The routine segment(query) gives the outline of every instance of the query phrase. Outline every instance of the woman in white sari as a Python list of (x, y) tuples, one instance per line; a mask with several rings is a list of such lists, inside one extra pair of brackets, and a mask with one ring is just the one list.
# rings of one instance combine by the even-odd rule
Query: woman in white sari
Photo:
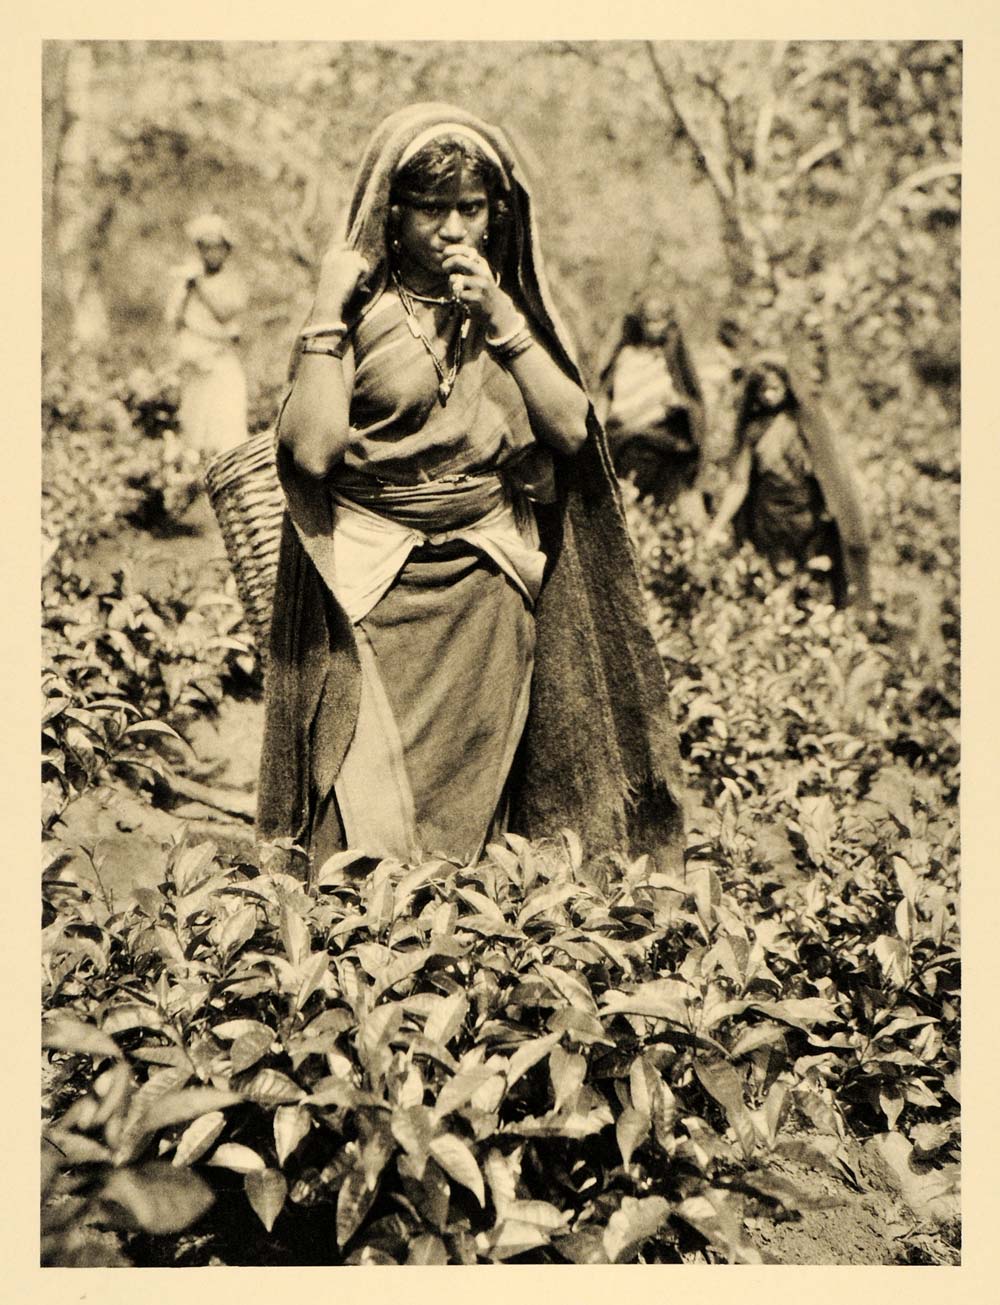
[(234, 447), (247, 438), (247, 399), (245, 373), (236, 347), (240, 337), (239, 315), (246, 309), (247, 295), (244, 281), (228, 261), (234, 242), (229, 228), (220, 216), (208, 214), (189, 222), (185, 232), (198, 248), (198, 259), (177, 269), (167, 304), (167, 323), (175, 334), (176, 359), (181, 383), (180, 424), (182, 438), (189, 447), (207, 457)]

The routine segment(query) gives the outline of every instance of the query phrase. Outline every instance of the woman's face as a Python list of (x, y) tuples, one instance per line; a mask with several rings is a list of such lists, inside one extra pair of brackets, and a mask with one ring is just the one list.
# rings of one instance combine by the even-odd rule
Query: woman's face
[(770, 409), (777, 409), (784, 403), (788, 395), (788, 388), (783, 376), (775, 367), (765, 367), (761, 371), (757, 387), (757, 395), (759, 403), (764, 407)]
[(220, 239), (212, 240), (198, 241), (198, 248), (205, 269), (210, 272), (216, 272), (223, 266), (229, 253), (229, 246), (226, 241)]
[(484, 184), (464, 171), (435, 189), (401, 203), (401, 216), (396, 232), (403, 269), (421, 274), (425, 278), (443, 279), (442, 262), (451, 246), (466, 245), (482, 252), (489, 224), (489, 200)]

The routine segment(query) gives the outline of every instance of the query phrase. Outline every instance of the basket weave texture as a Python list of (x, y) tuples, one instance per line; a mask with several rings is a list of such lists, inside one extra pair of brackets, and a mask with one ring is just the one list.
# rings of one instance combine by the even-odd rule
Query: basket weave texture
[(265, 659), (268, 646), (282, 520), (285, 504), (275, 465), (276, 438), (273, 429), (255, 435), (236, 448), (216, 456), (206, 467), (205, 480), (210, 501), (218, 521), (241, 601), (254, 633), (259, 654)]

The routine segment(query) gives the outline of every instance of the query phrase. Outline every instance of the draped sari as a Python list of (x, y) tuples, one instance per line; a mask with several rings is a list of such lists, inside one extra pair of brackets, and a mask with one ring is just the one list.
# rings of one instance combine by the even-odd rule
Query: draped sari
[[(296, 838), (310, 846), (314, 865), (339, 844), (360, 839), (377, 851), (437, 851), (468, 857), (501, 825), (531, 837), (554, 836), (565, 826), (578, 832), (591, 865), (606, 864), (608, 854), (647, 851), (663, 866), (680, 867), (683, 831), (678, 758), (664, 674), (645, 621), (635, 562), (603, 433), (591, 408), (586, 445), (568, 458), (537, 445), (516, 385), (472, 336), (447, 407), (436, 405), (429, 358), (420, 359), (400, 333), (398, 302), (389, 290), (386, 232), (391, 176), (408, 144), (440, 123), (465, 123), (489, 141), (510, 179), (511, 235), (499, 277), (528, 319), (537, 340), (582, 388), (580, 371), (547, 289), (528, 187), (506, 134), (450, 105), (425, 104), (394, 114), (376, 131), (361, 162), (349, 215), (347, 241), (369, 259), (368, 293), (354, 332), (355, 386), (351, 404), (351, 445), (340, 468), (318, 495), (297, 483), (289, 455), (279, 450), (279, 465), (288, 498), (272, 621), (258, 815), (261, 836)], [(372, 835), (354, 801), (366, 789), (377, 827)]]

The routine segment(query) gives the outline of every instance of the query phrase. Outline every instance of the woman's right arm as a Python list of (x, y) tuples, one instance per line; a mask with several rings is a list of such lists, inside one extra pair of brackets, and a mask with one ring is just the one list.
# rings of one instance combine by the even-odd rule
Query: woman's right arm
[[(298, 470), (315, 479), (325, 478), (342, 458), (349, 438), (350, 385), (343, 360), (321, 353), (300, 353), (293, 386), (279, 418), (278, 431), (279, 441), (290, 453)], [(313, 306), (306, 327), (327, 325), (343, 319), (344, 310), (368, 269), (367, 260), (357, 251), (335, 246), (324, 258)], [(316, 338), (316, 346), (334, 345), (340, 337), (327, 336)]]
[(737, 456), (731, 469), (731, 477), (720, 498), (720, 502), (705, 538), (705, 543), (709, 546), (716, 546), (720, 545), (731, 522), (742, 504), (746, 494), (750, 476), (752, 455), (749, 448), (744, 447)]

